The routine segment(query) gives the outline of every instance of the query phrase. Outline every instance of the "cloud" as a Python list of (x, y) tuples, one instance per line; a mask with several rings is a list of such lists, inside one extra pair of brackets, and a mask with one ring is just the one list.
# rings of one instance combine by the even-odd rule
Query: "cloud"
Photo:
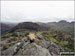
[(56, 21), (62, 20), (73, 21), (74, 19), (74, 1), (1, 1), (1, 19), (2, 21), (11, 22), (15, 22), (30, 21), (37, 21), (35, 22), (41, 21), (39, 22), (44, 21), (42, 22)]

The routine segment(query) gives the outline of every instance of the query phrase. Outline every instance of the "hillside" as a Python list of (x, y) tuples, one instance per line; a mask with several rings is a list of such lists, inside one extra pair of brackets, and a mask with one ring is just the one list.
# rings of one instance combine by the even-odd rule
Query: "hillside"
[(40, 25), (48, 28), (48, 31), (50, 29), (51, 30), (60, 31), (63, 32), (61, 31), (69, 33), (70, 31), (73, 35), (74, 33), (74, 27), (75, 21), (70, 22), (64, 21), (66, 20), (62, 20), (58, 22), (52, 22), (44, 23), (38, 22), (36, 23)]
[[(6, 31), (8, 33), (6, 34), (3, 36), (2, 36), (0, 44), (0, 50), (2, 51), (1, 55), (7, 55), (5, 54), (10, 55), (25, 55), (32, 56), (30, 55), (37, 56), (56, 56), (57, 54), (57, 56), (61, 53), (59, 52), (68, 51), (72, 51), (73, 53), (74, 49), (74, 33), (73, 35), (74, 31), (74, 27), (73, 29), (74, 25), (74, 22), (60, 21), (58, 22), (50, 22), (46, 23), (36, 22), (24, 22), (20, 23), (15, 26), (10, 28), (10, 30)], [(7, 28), (9, 29), (7, 26), (7, 24), (5, 29)]]
[[(7, 55), (11, 55), (14, 56), (14, 55), (28, 55), (29, 56), (33, 55), (33, 56), (53, 56), (49, 53), (49, 50), (46, 48), (50, 45), (48, 45), (49, 43), (47, 41), (45, 41), (45, 39), (43, 37), (41, 37), (42, 36), (37, 34), (35, 35), (35, 33), (31, 33), (27, 35), (27, 34), (25, 34), (25, 32), (24, 33), (25, 35), (22, 34), (22, 36), (19, 36), (17, 37), (18, 36), (13, 34), (13, 35), (11, 35), (11, 37), (8, 37), (10, 41), (10, 44), (9, 44), (9, 41), (8, 42), (5, 42), (7, 44), (3, 45), (3, 47), (1, 48), (2, 52), (1, 55), (6, 55), (7, 54)], [(31, 34), (31, 35), (34, 34), (34, 36), (31, 37), (30, 35), (29, 40), (27, 36)], [(30, 38), (34, 37), (34, 38), (37, 38), (33, 40), (33, 42), (32, 43)], [(16, 47), (19, 49), (16, 52), (14, 50)], [(21, 34), (22, 32), (17, 32)], [(20, 45), (17, 44), (20, 43)], [(12, 39), (11, 37), (13, 37)], [(1, 43), (4, 44), (4, 43)], [(22, 38), (20, 39), (20, 38)], [(41, 38), (39, 39), (39, 38)], [(16, 34), (16, 33), (15, 33)], [(4, 38), (4, 37), (3, 37)], [(15, 39), (15, 40), (14, 40)]]
[(8, 25), (9, 24), (0, 23), (1, 27), (0, 26), (1, 31), (1, 35), (7, 34), (11, 29), (13, 27)]
[(74, 24), (75, 22), (69, 22), (62, 20), (58, 22), (50, 22), (46, 23), (52, 28), (49, 29), (57, 30), (58, 31), (71, 32), (73, 33), (74, 29)]
[(36, 24), (38, 23), (28, 22), (23, 22), (21, 23), (20, 23), (14, 27), (11, 31), (12, 32), (16, 31), (14, 30), (24, 29), (30, 31), (39, 31), (44, 30), (48, 30), (48, 27), (42, 25)]
[[(15, 23), (15, 24), (13, 23), (12, 24), (11, 23), (9, 24), (9, 23), (1, 23), (1, 27), (2, 27), (1, 34), (3, 34), (9, 31), (9, 32), (12, 32), (16, 30), (19, 30), (20, 29), (21, 30), (21, 29), (29, 30), (29, 31), (45, 31), (45, 30), (56, 30), (56, 31), (71, 32), (72, 34), (74, 34), (73, 30), (74, 31), (74, 24), (75, 22), (73, 21), (73, 22), (68, 22), (64, 20), (62, 20), (58, 22), (48, 22), (48, 23), (42, 23), (42, 22), (23, 22), (18, 24), (18, 23)], [(11, 28), (12, 28), (12, 29)], [(11, 30), (10, 30), (11, 29)]]

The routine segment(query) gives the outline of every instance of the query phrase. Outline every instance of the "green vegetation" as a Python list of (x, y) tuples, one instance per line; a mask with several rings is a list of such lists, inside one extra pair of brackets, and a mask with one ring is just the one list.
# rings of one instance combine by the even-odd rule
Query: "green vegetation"
[(11, 46), (15, 44), (13, 41), (12, 43), (8, 43), (4, 45), (1, 49), (1, 50), (5, 50), (9, 48)]
[[(38, 33), (44, 36), (45, 40), (56, 44), (62, 46), (62, 48), (66, 51), (74, 51), (74, 38), (72, 33), (70, 31), (69, 33), (60, 31), (49, 30), (47, 31), (39, 31), (35, 33)], [(16, 42), (15, 43), (20, 40), (22, 39), (19, 37), (23, 37), (22, 38), (26, 36), (28, 36), (26, 35), (30, 32), (28, 31), (24, 30), (26, 31), (22, 30), (21, 32), (21, 29), (19, 30), (17, 32), (9, 33), (5, 35), (0, 39), (3, 40), (4, 40), (8, 38), (9, 38), (11, 39), (10, 40), (10, 44), (6, 43), (7, 44), (3, 46), (3, 49), (6, 49), (12, 45), (13, 45), (12, 42)], [(10, 37), (12, 36), (14, 38), (11, 38)], [(19, 36), (18, 37), (18, 35), (19, 35)]]
[(2, 41), (8, 38), (14, 34), (11, 33), (9, 33), (1, 37), (1, 39)]
[(50, 38), (50, 41), (55, 43), (58, 44), (60, 43), (55, 39), (53, 38)]
[[(4, 43), (6, 44), (2, 46), (1, 49), (1, 50), (5, 50), (9, 48), (9, 47), (13, 45), (19, 41), (21, 41), (22, 37), (24, 38), (28, 33), (28, 31), (21, 31), (23, 32), (18, 32), (19, 33), (19, 37), (17, 33), (17, 32), (12, 33), (9, 33), (3, 36), (1, 39), (3, 41), (9, 38), (8, 42)], [(11, 37), (13, 38), (10, 38)]]
[(18, 37), (13, 37), (15, 38), (11, 38), (10, 40), (16, 42), (20, 40), (20, 38)]
[(6, 44), (2, 46), (1, 50), (5, 50), (9, 48), (11, 46), (18, 42), (20, 39), (19, 37), (14, 37), (9, 40), (12, 42), (6, 43)]
[[(24, 30), (20, 31), (22, 32), (18, 31), (19, 32), (19, 36), (18, 36), (17, 32), (11, 33), (9, 33), (1, 37), (1, 41), (8, 39), (6, 38), (14, 37), (23, 37), (27, 35), (28, 33), (28, 31), (22, 31)], [(12, 38), (12, 40), (16, 40), (16, 38)]]
[(63, 46), (61, 47), (64, 48), (65, 51), (74, 51), (74, 37), (69, 33), (59, 31), (55, 31), (52, 30), (48, 31), (44, 31), (38, 32), (38, 33), (43, 35), (47, 41), (55, 43), (58, 45), (59, 45)]

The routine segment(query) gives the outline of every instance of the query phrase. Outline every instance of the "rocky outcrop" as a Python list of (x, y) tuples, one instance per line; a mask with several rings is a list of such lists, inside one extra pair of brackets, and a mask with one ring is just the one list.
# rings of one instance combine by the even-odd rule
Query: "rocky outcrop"
[(35, 43), (30, 43), (26, 45), (26, 42), (23, 46), (22, 50), (21, 48), (15, 55), (13, 55), (14, 52), (12, 47), (11, 49), (13, 50), (9, 50), (8, 48), (7, 52), (3, 52), (6, 53), (6, 54), (1, 55), (3, 56), (7, 56), (5, 55), (11, 56), (9, 55), (13, 56), (19, 56), (17, 55), (23, 56), (21, 55), (26, 56), (51, 56), (51, 55), (48, 50), (49, 49), (44, 48), (40, 46)]
[(54, 43), (52, 43), (49, 47), (48, 49), (50, 53), (53, 52), (55, 54), (59, 54), (60, 50), (58, 46)]
[(18, 54), (19, 55), (24, 55), (25, 56), (25, 55), (29, 56), (33, 55), (31, 56), (51, 56), (51, 55), (47, 49), (45, 48), (43, 48), (35, 43), (30, 43), (32, 44), (29, 44), (19, 51), (16, 55)]
[[(11, 56), (15, 56), (15, 55), (18, 56), (18, 55), (22, 56), (23, 55), (23, 56), (56, 56), (56, 55), (58, 56), (59, 55), (59, 52), (60, 50), (59, 50), (59, 47), (55, 43), (51, 43), (49, 42), (44, 39), (44, 36), (41, 35), (39, 34), (35, 34), (34, 35), (31, 33), (29, 37), (33, 38), (32, 37), (35, 37), (36, 39), (31, 39), (31, 40), (35, 40), (32, 43), (28, 37), (25, 37), (21, 40), (21, 42), (18, 42), (20, 45), (17, 46), (17, 43), (13, 46), (7, 49), (5, 51), (2, 51), (2, 54), (4, 56), (4, 55), (11, 55)], [(37, 41), (36, 39), (38, 39)], [(17, 48), (15, 49), (15, 48)], [(32, 34), (32, 35), (31, 35)], [(14, 50), (15, 50), (15, 51)]]
[[(30, 42), (30, 40), (25, 38), (28, 38), (26, 37), (24, 38), (24, 42), (23, 40), (19, 43), (21, 44), (22, 43), (24, 45), (20, 45), (16, 48), (18, 49), (15, 49), (15, 48), (17, 45), (17, 43), (13, 46), (4, 51), (2, 51), (2, 56), (8, 55), (15, 56), (19, 56), (17, 55), (23, 56), (21, 55), (26, 56), (51, 56), (51, 55), (48, 49), (47, 49), (49, 44), (48, 43), (48, 42), (44, 40), (43, 36), (39, 35), (39, 37), (35, 37), (39, 40), (38, 41), (35, 40), (34, 42)], [(14, 52), (14, 48), (16, 51), (17, 50), (19, 51)], [(41, 39), (39, 39), (39, 38), (40, 38)], [(22, 48), (19, 48), (20, 47)]]

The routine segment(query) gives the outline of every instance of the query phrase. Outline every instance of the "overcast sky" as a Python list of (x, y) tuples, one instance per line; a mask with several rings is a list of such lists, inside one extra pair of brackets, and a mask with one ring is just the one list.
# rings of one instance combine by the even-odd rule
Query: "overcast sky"
[(47, 22), (58, 21), (62, 20), (73, 21), (74, 19), (74, 1), (1, 1), (1, 21), (6, 22), (24, 22), (28, 21), (37, 22)]

